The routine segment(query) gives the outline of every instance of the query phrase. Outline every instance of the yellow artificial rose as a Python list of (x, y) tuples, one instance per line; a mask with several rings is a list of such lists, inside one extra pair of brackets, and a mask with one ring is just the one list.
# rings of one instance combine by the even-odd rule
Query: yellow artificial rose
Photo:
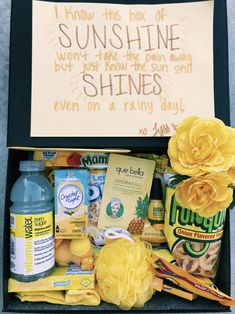
[(177, 173), (190, 176), (199, 176), (208, 173), (220, 173), (228, 170), (233, 165), (235, 158), (235, 129), (225, 126), (223, 122), (217, 118), (205, 119), (192, 116), (186, 119), (177, 126), (175, 135), (171, 137), (168, 147), (168, 155), (169, 155), (172, 167)]
[(233, 199), (233, 190), (228, 186), (231, 182), (231, 178), (226, 174), (207, 174), (207, 175), (198, 177), (190, 178), (181, 182), (181, 183), (177, 185), (175, 195), (176, 199), (181, 206), (185, 208), (189, 209), (197, 213), (201, 216), (205, 217), (209, 217), (213, 216), (218, 212), (228, 208), (231, 203)]

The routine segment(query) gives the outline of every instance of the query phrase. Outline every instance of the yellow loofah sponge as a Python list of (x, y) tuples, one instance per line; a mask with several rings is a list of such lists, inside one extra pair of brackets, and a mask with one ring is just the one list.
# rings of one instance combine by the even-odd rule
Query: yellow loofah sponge
[(115, 304), (122, 309), (128, 310), (132, 307), (142, 307), (152, 296), (154, 291), (153, 290), (154, 270), (151, 266), (151, 256), (152, 252), (151, 247), (147, 247), (146, 244), (138, 239), (133, 243), (126, 239), (118, 239), (104, 246), (99, 253), (95, 263), (95, 272), (98, 284), (97, 288), (101, 299), (109, 303)]

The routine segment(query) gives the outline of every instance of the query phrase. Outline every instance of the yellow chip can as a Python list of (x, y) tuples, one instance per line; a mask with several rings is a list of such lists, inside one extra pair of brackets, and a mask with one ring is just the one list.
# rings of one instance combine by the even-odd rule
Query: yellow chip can
[(221, 238), (222, 238), (226, 215), (226, 210), (219, 212), (214, 216), (209, 218), (203, 217), (188, 209), (181, 207), (175, 198), (175, 188), (167, 187), (166, 193), (165, 216), (164, 232), (170, 249), (178, 265), (184, 270), (192, 274), (211, 278), (215, 278), (221, 245)]

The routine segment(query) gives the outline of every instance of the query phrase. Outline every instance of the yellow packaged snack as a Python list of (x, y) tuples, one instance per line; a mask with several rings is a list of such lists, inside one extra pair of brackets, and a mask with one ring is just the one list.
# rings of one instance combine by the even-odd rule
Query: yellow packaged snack
[(48, 171), (47, 176), (47, 178), (53, 190), (54, 193), (55, 181), (55, 177), (54, 170), (50, 171)]
[(93, 271), (83, 271), (79, 266), (74, 264), (70, 264), (69, 266), (65, 267), (56, 267), (54, 272), (50, 276), (43, 278), (38, 279), (37, 281), (29, 282), (20, 282), (11, 278), (9, 279), (8, 284), (8, 292), (46, 291), (71, 290), (75, 290), (94, 289), (95, 280), (95, 276)]
[(216, 274), (221, 244), (221, 239), (223, 234), (224, 222), (225, 224), (226, 211), (222, 211), (211, 217), (202, 217), (188, 209), (181, 207), (176, 200), (174, 194), (175, 190), (173, 188), (167, 187), (166, 196), (164, 232), (171, 252), (179, 266), (184, 270), (192, 274), (200, 276), (214, 278)]
[(155, 255), (161, 257), (167, 261), (168, 262), (172, 264), (176, 264), (176, 262), (173, 256), (168, 249), (164, 248), (160, 248), (162, 247), (158, 248), (153, 248), (153, 255)]
[[(195, 293), (188, 292), (184, 290), (178, 286), (171, 280), (168, 279), (170, 278), (166, 278), (162, 279), (156, 276), (155, 275), (154, 284), (154, 289), (159, 292), (164, 291), (171, 294), (175, 295), (188, 300), (192, 301), (198, 297)], [(168, 249), (163, 248), (159, 247), (161, 248), (153, 248), (153, 256), (161, 257), (169, 263), (171, 264), (175, 264), (176, 262), (174, 258)]]
[(89, 191), (89, 198), (88, 209), (89, 223), (89, 227), (97, 227), (100, 210), (102, 198), (106, 175), (106, 170), (104, 169), (92, 169), (90, 170)]
[(61, 150), (57, 151), (34, 151), (34, 160), (43, 160), (46, 168), (55, 167), (73, 167), (80, 168), (82, 167), (90, 169), (103, 169), (107, 168), (109, 154), (104, 152), (90, 152), (68, 151), (64, 151)]
[(191, 301), (195, 300), (198, 296), (196, 294), (184, 291), (184, 290), (177, 287), (174, 287), (168, 284), (163, 283), (163, 288), (162, 290), (169, 293), (180, 297), (188, 300)]
[(143, 235), (140, 235), (141, 240), (146, 241), (151, 243), (155, 243), (159, 244), (167, 242), (163, 231), (163, 226), (162, 224), (160, 229), (159, 226), (160, 225), (152, 225), (147, 218), (145, 221), (144, 228), (142, 234)]
[(162, 174), (163, 174), (165, 169), (167, 166), (168, 161), (168, 157), (165, 155), (147, 154), (149, 153), (143, 154), (145, 153), (138, 153), (133, 155), (140, 158), (142, 158), (150, 160), (154, 160), (156, 164), (155, 165), (155, 173)]
[(165, 283), (165, 280), (155, 276), (153, 286), (155, 291), (161, 292), (162, 291), (175, 295), (188, 300), (191, 301), (192, 301), (198, 297), (196, 294), (188, 292), (184, 290), (179, 287), (173, 286), (171, 284), (167, 283)]
[(199, 278), (201, 277), (196, 277), (190, 274), (186, 271), (175, 265), (173, 265), (165, 259), (161, 257), (154, 253), (152, 260), (152, 266), (155, 268), (157, 277), (164, 278), (170, 281), (184, 289), (192, 293), (206, 298), (212, 300), (217, 301), (222, 304), (226, 306), (235, 306), (235, 300), (229, 296), (220, 291), (212, 284), (206, 280)]

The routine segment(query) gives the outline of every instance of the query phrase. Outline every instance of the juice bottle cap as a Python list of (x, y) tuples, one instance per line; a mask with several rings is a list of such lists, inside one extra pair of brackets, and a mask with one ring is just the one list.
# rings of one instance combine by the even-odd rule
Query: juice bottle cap
[(153, 178), (151, 190), (150, 197), (150, 199), (157, 200), (162, 200), (162, 189), (161, 182), (160, 178)]
[(29, 160), (31, 161), (20, 161), (19, 166), (19, 171), (26, 172), (32, 172), (43, 171), (45, 169), (44, 162), (42, 161), (33, 161)]

